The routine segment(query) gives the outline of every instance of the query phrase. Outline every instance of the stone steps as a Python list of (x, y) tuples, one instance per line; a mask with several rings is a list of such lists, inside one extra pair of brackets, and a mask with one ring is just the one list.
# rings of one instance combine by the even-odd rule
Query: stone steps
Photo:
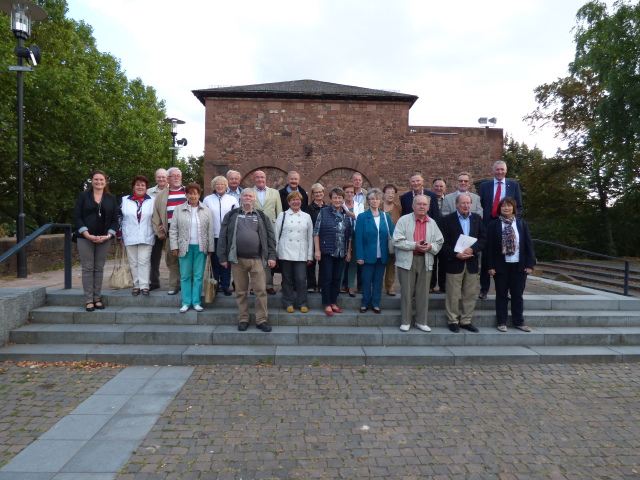
[[(597, 268), (591, 269), (587, 266), (581, 265), (559, 263), (556, 261), (552, 263), (546, 263), (542, 262), (536, 265), (536, 269), (540, 269), (547, 278), (553, 278), (559, 274), (567, 274), (591, 288), (608, 292), (622, 293), (624, 286), (624, 274), (614, 270), (603, 269)], [(629, 293), (637, 294), (640, 293), (640, 278), (636, 275), (630, 275), (629, 280)]]
[(250, 364), (308, 365), (335, 364), (360, 366), (369, 365), (468, 365), (542, 363), (593, 363), (640, 362), (640, 346), (566, 346), (543, 345), (535, 346), (412, 346), (303, 346), (269, 345), (111, 345), (85, 344), (39, 344), (35, 345), (10, 345), (0, 349), (0, 361), (19, 361), (26, 360), (46, 362), (65, 361), (93, 361), (122, 363), (138, 365)]
[(578, 295), (525, 295), (525, 320), (534, 330), (528, 334), (510, 327), (506, 334), (496, 331), (494, 296), (478, 301), (473, 323), (480, 328), (480, 333), (453, 333), (448, 330), (444, 309), (444, 295), (431, 295), (429, 323), (433, 330), (427, 334), (414, 328), (405, 333), (400, 331), (400, 297), (382, 296), (382, 314), (359, 314), (360, 298), (340, 297), (339, 304), (345, 312), (329, 317), (322, 312), (320, 294), (309, 295), (309, 313), (287, 313), (282, 307), (280, 296), (269, 297), (269, 321), (273, 326), (273, 332), (263, 333), (251, 325), (247, 332), (237, 331), (237, 310), (234, 297), (219, 297), (200, 314), (192, 310), (179, 314), (180, 298), (155, 291), (148, 297), (132, 297), (129, 292), (104, 292), (105, 311), (85, 312), (81, 291), (49, 291), (46, 298), (47, 305), (30, 311), (30, 324), (11, 331), (10, 338), (12, 344), (0, 349), (0, 360), (69, 361), (89, 360), (140, 365), (257, 364), (435, 365), (462, 365), (518, 363), (617, 362), (640, 361), (640, 300), (616, 295), (596, 295), (578, 287)]
[(348, 327), (289, 326), (277, 327), (270, 333), (264, 333), (254, 327), (245, 332), (239, 332), (236, 326), (226, 325), (119, 325), (29, 324), (11, 333), (11, 342), (17, 344), (92, 344), (155, 345), (272, 345), (323, 346), (486, 346), (585, 345), (640, 345), (640, 326), (622, 327), (535, 327), (532, 332), (526, 333), (513, 328), (504, 333), (494, 328), (481, 328), (479, 333), (465, 332), (453, 333), (445, 326), (435, 327), (428, 333), (413, 329), (408, 332), (402, 332), (396, 327)]
[[(175, 307), (110, 307), (101, 311), (87, 312), (81, 307), (70, 307), (52, 306), (32, 310), (30, 314), (31, 323), (88, 325), (92, 324), (105, 325), (109, 324), (126, 325), (237, 325), (237, 310), (229, 308), (214, 308), (198, 313), (193, 310), (180, 314)], [(589, 310), (578, 310), (570, 309), (572, 303), (560, 302), (555, 306), (565, 309), (528, 309), (526, 303), (524, 313), (526, 324), (544, 327), (557, 326), (627, 326), (640, 325), (640, 312), (631, 310), (602, 310), (595, 307)], [(361, 327), (398, 327), (401, 322), (401, 314), (399, 309), (383, 310), (381, 314), (375, 314), (371, 311), (361, 314), (355, 309), (328, 317), (321, 309), (311, 310), (305, 314), (299, 312), (288, 313), (282, 308), (269, 310), (269, 323), (274, 326)], [(474, 313), (474, 325), (481, 327), (494, 327), (496, 323), (495, 311), (478, 309)], [(447, 323), (445, 311), (437, 309), (429, 311), (429, 325), (446, 327)], [(251, 322), (256, 321), (252, 313)]]

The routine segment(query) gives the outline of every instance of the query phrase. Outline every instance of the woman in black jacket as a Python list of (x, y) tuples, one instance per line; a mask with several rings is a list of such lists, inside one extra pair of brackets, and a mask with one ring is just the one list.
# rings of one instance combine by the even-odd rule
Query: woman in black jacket
[(107, 185), (107, 177), (104, 172), (97, 170), (92, 173), (90, 187), (78, 196), (74, 211), (74, 223), (76, 228), (77, 246), (82, 266), (82, 280), (87, 312), (105, 308), (101, 298), (104, 266), (112, 240), (118, 229), (118, 207), (115, 196), (110, 194)]
[(511, 306), (512, 318), (514, 327), (525, 332), (530, 332), (531, 328), (524, 324), (523, 311), (523, 294), (526, 283), (527, 275), (531, 273), (536, 263), (532, 240), (528, 224), (520, 219), (516, 218), (517, 204), (512, 197), (503, 197), (498, 206), (499, 218), (487, 227), (487, 262), (489, 274), (494, 276), (496, 292), (496, 305), (497, 327), (500, 332), (507, 332), (508, 304), (508, 293), (511, 293)]

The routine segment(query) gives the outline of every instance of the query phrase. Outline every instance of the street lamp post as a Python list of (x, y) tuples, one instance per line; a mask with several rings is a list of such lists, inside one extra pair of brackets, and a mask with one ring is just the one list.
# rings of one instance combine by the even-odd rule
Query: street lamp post
[(176, 151), (179, 150), (183, 146), (187, 146), (187, 139), (183, 138), (180, 140), (176, 140), (177, 132), (177, 125), (186, 123), (185, 121), (174, 118), (165, 118), (163, 122), (171, 124), (172, 143), (172, 147), (169, 148), (172, 150), (172, 167), (175, 167)]
[[(18, 58), (18, 66), (9, 66), (9, 70), (17, 72), (17, 133), (18, 139), (17, 150), (18, 172), (18, 213), (16, 223), (16, 235), (17, 243), (21, 242), (26, 236), (26, 229), (24, 209), (23, 173), (23, 132), (24, 124), (23, 101), (23, 71), (34, 71), (33, 67), (39, 63), (41, 54), (39, 47), (24, 47), (23, 42), (30, 37), (32, 20), (44, 20), (47, 16), (47, 12), (39, 6), (26, 0), (0, 0), (0, 10), (11, 15), (11, 29), (19, 44), (14, 50)], [(22, 278), (27, 278), (26, 252), (23, 250), (17, 254), (17, 277)], [(23, 58), (31, 62), (33, 66), (23, 66)]]

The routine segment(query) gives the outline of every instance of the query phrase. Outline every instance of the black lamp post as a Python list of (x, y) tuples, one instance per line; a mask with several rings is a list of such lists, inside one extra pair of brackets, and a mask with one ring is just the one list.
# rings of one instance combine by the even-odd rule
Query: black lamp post
[(176, 140), (177, 132), (177, 125), (186, 123), (185, 121), (174, 118), (165, 118), (163, 122), (171, 124), (172, 143), (172, 147), (169, 147), (172, 152), (172, 168), (175, 164), (176, 151), (182, 147), (187, 145), (187, 139), (183, 138), (180, 140)]
[[(37, 46), (23, 47), (23, 41), (29, 38), (31, 31), (31, 20), (44, 20), (47, 16), (47, 12), (41, 7), (27, 0), (0, 0), (0, 10), (11, 15), (11, 29), (18, 41), (18, 46), (13, 50), (18, 58), (18, 66), (9, 66), (9, 70), (17, 72), (17, 110), (18, 150), (17, 154), (18, 168), (18, 200), (17, 231), (17, 243), (23, 240), (26, 234), (24, 207), (23, 174), (23, 131), (24, 125), (23, 102), (23, 72), (34, 71), (34, 67), (40, 62), (41, 52)], [(22, 250), (17, 257), (17, 277), (22, 278), (27, 278), (26, 252)], [(23, 66), (23, 59), (31, 62), (33, 66)]]

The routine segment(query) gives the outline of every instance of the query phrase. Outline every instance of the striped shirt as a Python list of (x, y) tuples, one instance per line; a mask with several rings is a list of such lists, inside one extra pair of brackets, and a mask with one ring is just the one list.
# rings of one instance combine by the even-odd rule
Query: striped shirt
[(168, 225), (170, 229), (170, 227), (173, 214), (174, 211), (177, 206), (186, 202), (187, 200), (185, 190), (182, 186), (179, 190), (169, 190), (167, 202), (167, 213)]

